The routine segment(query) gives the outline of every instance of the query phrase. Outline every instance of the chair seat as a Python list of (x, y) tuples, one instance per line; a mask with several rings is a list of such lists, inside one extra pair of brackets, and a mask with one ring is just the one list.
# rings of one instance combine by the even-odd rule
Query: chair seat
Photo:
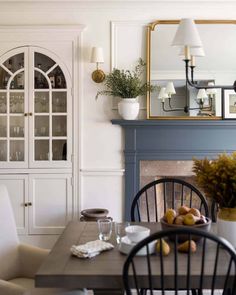
[(22, 287), (26, 289), (26, 290), (31, 289), (35, 288), (34, 287), (34, 281), (35, 283), (34, 279), (27, 278), (21, 277), (19, 278), (14, 278), (16, 279), (7, 280), (11, 283), (13, 283)]
[[(86, 295), (88, 291), (84, 290), (71, 290), (65, 289), (67, 290), (62, 289), (42, 288), (35, 288), (34, 283), (35, 285), (35, 283), (34, 279), (27, 278), (23, 277), (18, 277), (20, 278), (15, 278), (8, 281), (9, 282), (20, 286), (26, 289), (27, 291), (27, 295), (46, 295), (44, 294), (51, 295)], [(30, 293), (28, 293), (29, 291), (30, 289)]]

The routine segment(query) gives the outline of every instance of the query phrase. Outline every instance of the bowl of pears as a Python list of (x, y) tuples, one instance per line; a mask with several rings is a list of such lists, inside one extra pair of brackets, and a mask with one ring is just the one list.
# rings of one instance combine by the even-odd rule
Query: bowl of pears
[[(160, 219), (161, 226), (163, 230), (172, 228), (185, 227), (193, 227), (200, 230), (209, 231), (211, 227), (211, 219), (202, 215), (198, 209), (194, 208), (190, 208), (184, 205), (175, 210), (171, 208), (167, 210), (164, 216)], [(186, 241), (189, 237), (185, 235), (181, 236), (179, 236), (178, 239), (181, 242)], [(198, 241), (202, 238), (199, 236), (194, 236), (190, 238), (195, 241)], [(173, 238), (174, 240), (174, 235)]]

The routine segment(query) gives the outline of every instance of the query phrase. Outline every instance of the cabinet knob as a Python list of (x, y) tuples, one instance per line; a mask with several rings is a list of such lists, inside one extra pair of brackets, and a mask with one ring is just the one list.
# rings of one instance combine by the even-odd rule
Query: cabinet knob
[(29, 115), (26, 113), (24, 113), (24, 116), (27, 117)]
[(24, 206), (27, 207), (28, 205), (28, 203), (24, 203)]
[(28, 206), (32, 206), (32, 203), (30, 202), (28, 202)]
[(29, 114), (29, 116), (32, 116), (33, 115), (31, 111)]

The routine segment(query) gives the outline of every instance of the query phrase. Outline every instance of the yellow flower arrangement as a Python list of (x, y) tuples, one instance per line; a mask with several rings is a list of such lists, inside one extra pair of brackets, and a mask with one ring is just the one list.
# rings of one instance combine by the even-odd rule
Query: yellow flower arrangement
[(217, 159), (211, 160), (206, 158), (202, 160), (194, 159), (193, 171), (196, 176), (196, 181), (199, 186), (203, 189), (207, 197), (213, 199), (217, 203), (218, 203), (220, 208), (226, 207), (229, 208), (236, 208), (236, 151), (230, 155), (224, 154), (220, 154)]

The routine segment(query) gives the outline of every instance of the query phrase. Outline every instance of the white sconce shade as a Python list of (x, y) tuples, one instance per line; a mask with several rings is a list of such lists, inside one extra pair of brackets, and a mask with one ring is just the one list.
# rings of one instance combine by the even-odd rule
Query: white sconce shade
[(199, 89), (197, 96), (197, 99), (207, 99), (208, 97), (208, 96), (205, 89)]
[(166, 91), (165, 91), (169, 97), (170, 96), (173, 94), (176, 94), (175, 88), (173, 82), (168, 82), (166, 86)]
[[(206, 90), (207, 94), (209, 95), (213, 95), (217, 94), (217, 89), (215, 88), (210, 88)], [(214, 86), (215, 85), (214, 82), (208, 82), (208, 86)]]
[(181, 46), (186, 47), (184, 46), (195, 47), (202, 47), (202, 43), (196, 26), (194, 21), (191, 19), (181, 19), (173, 41), (172, 44), (172, 46)]
[(162, 99), (162, 100), (166, 98), (168, 98), (168, 94), (166, 92), (166, 88), (165, 87), (161, 87), (161, 89), (158, 96), (158, 99)]
[[(192, 47), (194, 48), (190, 48), (190, 55), (193, 56), (197, 57), (201, 57), (205, 56), (205, 53), (203, 48), (201, 47)], [(179, 56), (184, 56), (185, 52), (184, 51), (184, 47), (181, 47), (179, 54)]]
[(103, 49), (100, 47), (94, 47), (92, 48), (91, 59), (91, 63), (104, 63), (103, 53)]
[(99, 83), (103, 82), (105, 78), (105, 74), (102, 70), (98, 68), (98, 64), (100, 63), (104, 63), (103, 53), (103, 49), (100, 47), (94, 47), (92, 48), (91, 59), (91, 63), (96, 63), (96, 65), (97, 69), (92, 73), (92, 80), (97, 83)]

